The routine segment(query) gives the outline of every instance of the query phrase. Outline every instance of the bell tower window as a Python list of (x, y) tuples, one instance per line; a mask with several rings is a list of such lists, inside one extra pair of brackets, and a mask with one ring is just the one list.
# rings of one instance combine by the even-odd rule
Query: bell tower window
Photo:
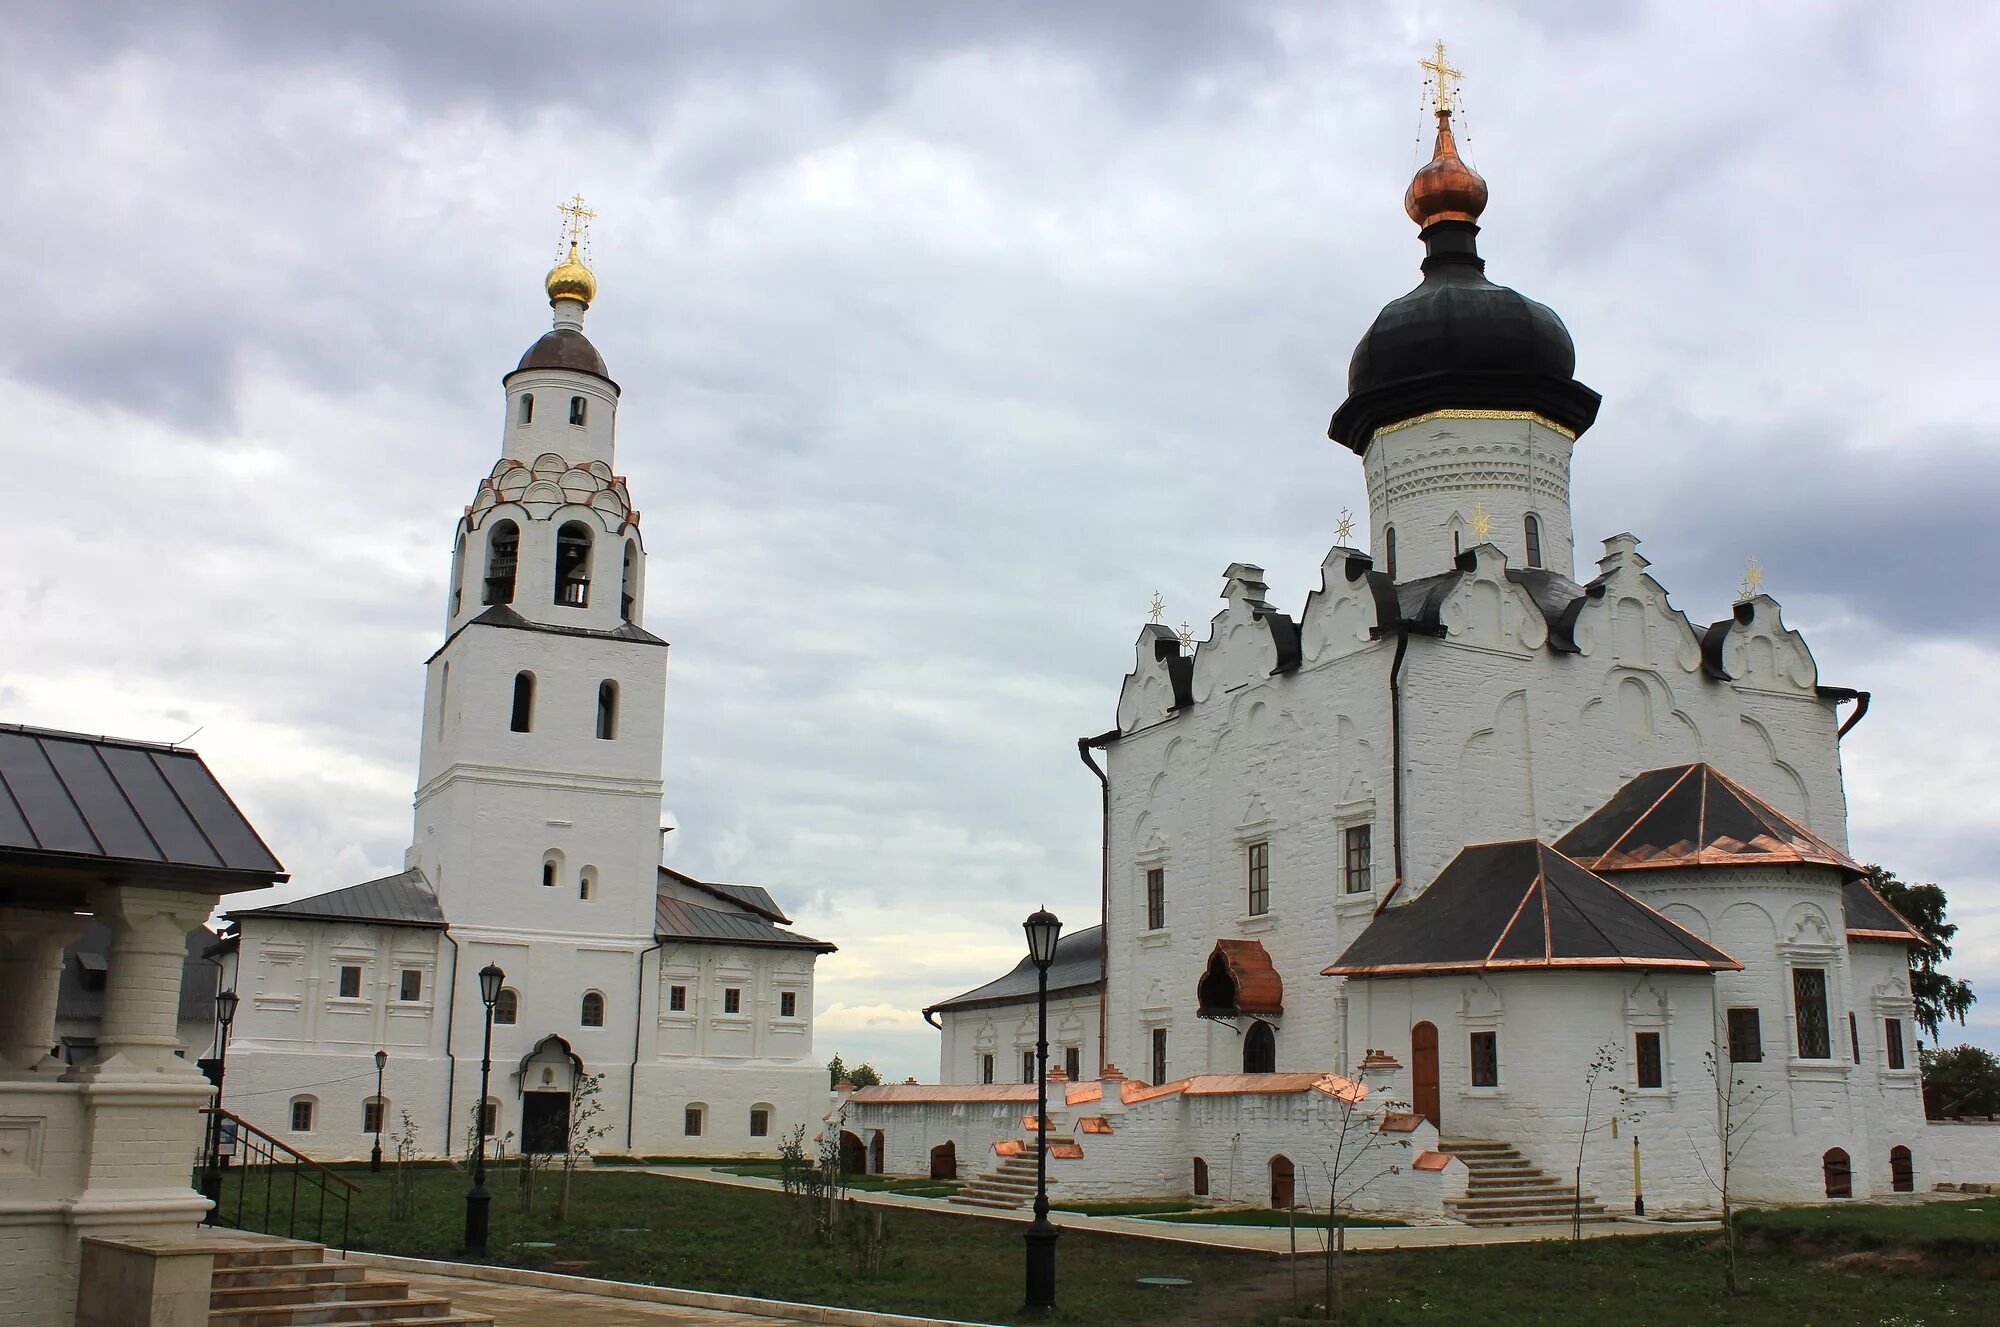
[(599, 683), (597, 704), (596, 737), (601, 740), (614, 740), (616, 736), (618, 700), (618, 686), (615, 681), (606, 680)]
[(636, 622), (638, 568), (638, 548), (636, 540), (628, 539), (625, 544), (622, 573), (621, 614), (623, 621)]
[(581, 521), (570, 521), (559, 528), (557, 540), (554, 600), (557, 605), (580, 607), (587, 606), (588, 599), (591, 534), (589, 527)]
[(523, 671), (516, 674), (514, 681), (510, 725), (510, 731), (524, 733), (532, 731), (536, 679), (532, 672)]
[(586, 422), (587, 410), (587, 401), (585, 397), (579, 395), (570, 397), (569, 414), (569, 424), (582, 427)]
[(1532, 568), (1540, 568), (1543, 564), (1540, 526), (1536, 516), (1531, 513), (1525, 516), (1524, 525), (1527, 564)]
[(514, 597), (519, 548), (519, 530), (513, 521), (504, 519), (495, 523), (488, 535), (488, 554), (482, 602), (487, 605), (511, 603)]
[(1388, 576), (1393, 580), (1397, 574), (1397, 558), (1396, 533), (1392, 525), (1385, 530), (1384, 546), (1385, 552), (1385, 569)]
[(523, 425), (531, 423), (533, 418), (534, 397), (532, 393), (524, 393), (520, 399), (519, 408), (519, 423)]

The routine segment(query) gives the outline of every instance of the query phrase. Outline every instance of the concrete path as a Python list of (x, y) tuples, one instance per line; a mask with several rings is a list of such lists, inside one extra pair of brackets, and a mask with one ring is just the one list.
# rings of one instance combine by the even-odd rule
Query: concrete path
[[(1290, 1252), (1291, 1234), (1287, 1228), (1195, 1224), (1051, 1211), (1051, 1220), (1061, 1228), (1131, 1235), (1216, 1248), (1280, 1254)], [(1349, 1228), (1344, 1245), (1350, 1251), (1519, 1243), (1570, 1238), (1567, 1224), (1483, 1227), (1441, 1222), (1435, 1225)], [(945, 1200), (851, 1190), (851, 1197), (868, 1204), (1023, 1223), (1033, 1216), (1028, 1210), (1010, 1211), (953, 1205)], [(1586, 1239), (1720, 1229), (1715, 1221), (1669, 1222), (1625, 1219), (1583, 1224)], [(782, 1188), (777, 1180), (730, 1174), (702, 1166), (646, 1167), (646, 1174), (771, 1191)], [(1300, 1254), (1319, 1254), (1321, 1231), (1301, 1227), (1296, 1238)]]
[(398, 1272), (394, 1275), (409, 1282), (413, 1293), (447, 1298), (456, 1310), (493, 1316), (497, 1327), (631, 1327), (797, 1327), (801, 1319), (767, 1317), (700, 1308), (641, 1302), (574, 1291), (502, 1284), (465, 1277)]

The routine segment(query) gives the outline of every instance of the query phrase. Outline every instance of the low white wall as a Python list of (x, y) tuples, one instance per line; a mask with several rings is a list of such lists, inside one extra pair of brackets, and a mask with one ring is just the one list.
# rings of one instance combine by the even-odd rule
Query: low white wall
[(1923, 1128), (1916, 1158), (1918, 1189), (1929, 1189), (1938, 1184), (1982, 1183), (2000, 1185), (2000, 1122), (1929, 1122)]

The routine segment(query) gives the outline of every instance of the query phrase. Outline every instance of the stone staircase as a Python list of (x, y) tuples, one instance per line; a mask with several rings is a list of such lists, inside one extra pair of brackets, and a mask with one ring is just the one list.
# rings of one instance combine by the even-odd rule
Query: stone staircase
[[(1032, 1206), (1036, 1187), (1036, 1166), (1040, 1148), (1032, 1137), (1025, 1141), (1021, 1153), (1003, 1159), (998, 1166), (963, 1184), (959, 1191), (949, 1198), (949, 1202), (965, 1206), (1002, 1210), (1016, 1210)], [(1051, 1134), (1047, 1140), (1052, 1144), (1075, 1141), (1070, 1137)], [(1056, 1182), (1052, 1173), (1048, 1182), (1053, 1187)]]
[(215, 1251), (210, 1296), (209, 1327), (292, 1327), (296, 1324), (370, 1324), (374, 1327), (492, 1327), (492, 1317), (454, 1312), (446, 1299), (412, 1294), (408, 1282), (371, 1276), (360, 1264), (328, 1260), (322, 1245), (290, 1240), (258, 1238), (221, 1244)]
[[(1507, 1141), (1458, 1139), (1440, 1141), (1440, 1150), (1459, 1159), (1470, 1171), (1466, 1196), (1444, 1200), (1451, 1214), (1468, 1225), (1483, 1226), (1568, 1223), (1576, 1209), (1576, 1187), (1536, 1167)], [(1582, 1194), (1581, 1215), (1586, 1222), (1617, 1220), (1592, 1194)]]

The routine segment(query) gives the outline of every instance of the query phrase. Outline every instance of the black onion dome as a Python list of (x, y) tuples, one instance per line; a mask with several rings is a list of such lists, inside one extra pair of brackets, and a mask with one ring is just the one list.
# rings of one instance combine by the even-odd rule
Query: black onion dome
[(583, 372), (611, 382), (602, 356), (582, 332), (573, 328), (555, 328), (545, 334), (529, 347), (517, 365), (515, 372), (533, 369), (556, 369)]

